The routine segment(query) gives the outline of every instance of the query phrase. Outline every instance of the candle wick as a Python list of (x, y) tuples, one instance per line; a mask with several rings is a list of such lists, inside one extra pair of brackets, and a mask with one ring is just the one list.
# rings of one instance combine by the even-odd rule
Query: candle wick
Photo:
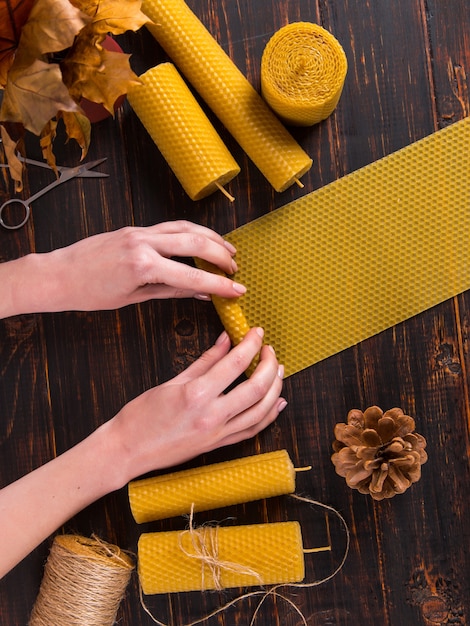
[(307, 466), (299, 468), (295, 468), (293, 469), (297, 472), (301, 472), (308, 471), (312, 469), (312, 468), (311, 464), (310, 466)]
[(294, 181), (300, 188), (304, 188), (304, 184), (296, 177), (295, 176)]
[(230, 194), (221, 184), (216, 181), (215, 184), (220, 191), (232, 202), (235, 200), (235, 197)]
[(316, 553), (318, 552), (331, 551), (331, 545), (327, 545), (329, 546), (317, 547), (318, 548), (303, 549), (303, 553), (306, 554)]

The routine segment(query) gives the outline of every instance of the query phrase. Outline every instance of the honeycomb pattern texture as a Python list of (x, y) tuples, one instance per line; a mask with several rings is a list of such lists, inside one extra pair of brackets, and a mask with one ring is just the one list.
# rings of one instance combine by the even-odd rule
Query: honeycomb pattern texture
[(295, 490), (295, 470), (286, 449), (176, 472), (130, 482), (128, 488), (129, 500), (132, 513), (137, 523), (142, 523), (190, 513), (193, 505), (196, 512), (291, 493)]
[(237, 247), (238, 271), (234, 278), (247, 286), (247, 293), (235, 302), (241, 308), (248, 326), (264, 326), (265, 340), (273, 346), (288, 376), (382, 331), (470, 288), (470, 157), (470, 118), (466, 118), (231, 232), (226, 238)]
[(334, 36), (319, 25), (307, 22), (294, 22), (280, 29), (270, 39), (263, 53), (261, 64), (261, 91), (264, 98), (281, 119), (289, 124), (305, 126), (312, 125), (325, 119), (333, 112), (340, 98), (347, 72), (347, 60), (343, 49)]
[[(204, 526), (193, 530), (141, 534), (138, 544), (138, 572), (143, 593), (147, 595), (191, 591), (299, 582), (304, 578), (304, 558), (300, 525), (297, 521), (229, 527)], [(211, 567), (207, 561), (212, 561)]]
[(187, 193), (192, 200), (198, 200), (209, 195), (227, 183), (239, 173), (240, 168), (172, 63), (162, 63), (141, 75), (142, 84), (132, 87), (127, 94), (129, 102)]
[(277, 192), (285, 190), (310, 169), (313, 162), (269, 108), (258, 93), (232, 61), (197, 17), (182, 0), (142, 0), (142, 10), (154, 23), (146, 26), (177, 66), (271, 184)]

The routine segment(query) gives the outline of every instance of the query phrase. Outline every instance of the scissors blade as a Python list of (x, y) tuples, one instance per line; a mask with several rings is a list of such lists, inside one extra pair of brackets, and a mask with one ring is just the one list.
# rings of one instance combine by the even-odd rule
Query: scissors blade
[(107, 160), (107, 158), (105, 157), (100, 159), (83, 164), (77, 168), (76, 177), (108, 177), (109, 174), (101, 172), (91, 171), (93, 168)]

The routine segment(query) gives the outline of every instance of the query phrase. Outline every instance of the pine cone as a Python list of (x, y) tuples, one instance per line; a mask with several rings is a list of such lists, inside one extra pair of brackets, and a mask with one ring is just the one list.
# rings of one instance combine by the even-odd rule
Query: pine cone
[(334, 453), (331, 458), (338, 474), (346, 478), (348, 486), (365, 494), (369, 494), (376, 500), (382, 500), (403, 492), (421, 477), (421, 465), (427, 461), (426, 440), (422, 435), (414, 432), (415, 422), (413, 418), (404, 414), (400, 408), (392, 408), (384, 413), (378, 406), (371, 406), (363, 412), (355, 408), (348, 413), (347, 424), (341, 423), (336, 424), (334, 432), (336, 439), (333, 443)]

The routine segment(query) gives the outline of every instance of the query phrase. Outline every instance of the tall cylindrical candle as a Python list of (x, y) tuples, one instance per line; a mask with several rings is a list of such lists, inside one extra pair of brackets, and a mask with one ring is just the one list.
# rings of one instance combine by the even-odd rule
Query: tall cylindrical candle
[(162, 63), (144, 73), (140, 78), (143, 84), (131, 87), (128, 93), (129, 102), (165, 158), (185, 190), (192, 200), (198, 200), (207, 196), (217, 190), (223, 190), (223, 186), (239, 173), (240, 169), (213, 126), (172, 63)]
[(338, 102), (342, 91), (347, 70), (347, 60), (343, 48), (332, 34), (317, 24), (306, 22), (295, 22), (283, 27), (272, 36), (263, 53), (261, 64), (261, 85), (262, 95), (271, 107), (286, 123), (305, 126), (317, 123), (325, 119), (332, 113)]
[(305, 570), (301, 531), (298, 521), (229, 527), (205, 526), (185, 531), (174, 531), (142, 534), (138, 543), (138, 573), (143, 592), (147, 595), (155, 594), (298, 582), (304, 579)]
[(197, 17), (182, 0), (142, 0), (142, 10), (154, 22), (147, 27), (181, 71), (191, 83), (275, 189), (280, 192), (285, 190), (310, 169), (313, 162), (269, 108), (258, 93)]
[(190, 513), (193, 507), (195, 512), (291, 493), (295, 490), (295, 469), (286, 450), (276, 451), (158, 476), (130, 482), (128, 488), (131, 510), (136, 522), (141, 523)]

